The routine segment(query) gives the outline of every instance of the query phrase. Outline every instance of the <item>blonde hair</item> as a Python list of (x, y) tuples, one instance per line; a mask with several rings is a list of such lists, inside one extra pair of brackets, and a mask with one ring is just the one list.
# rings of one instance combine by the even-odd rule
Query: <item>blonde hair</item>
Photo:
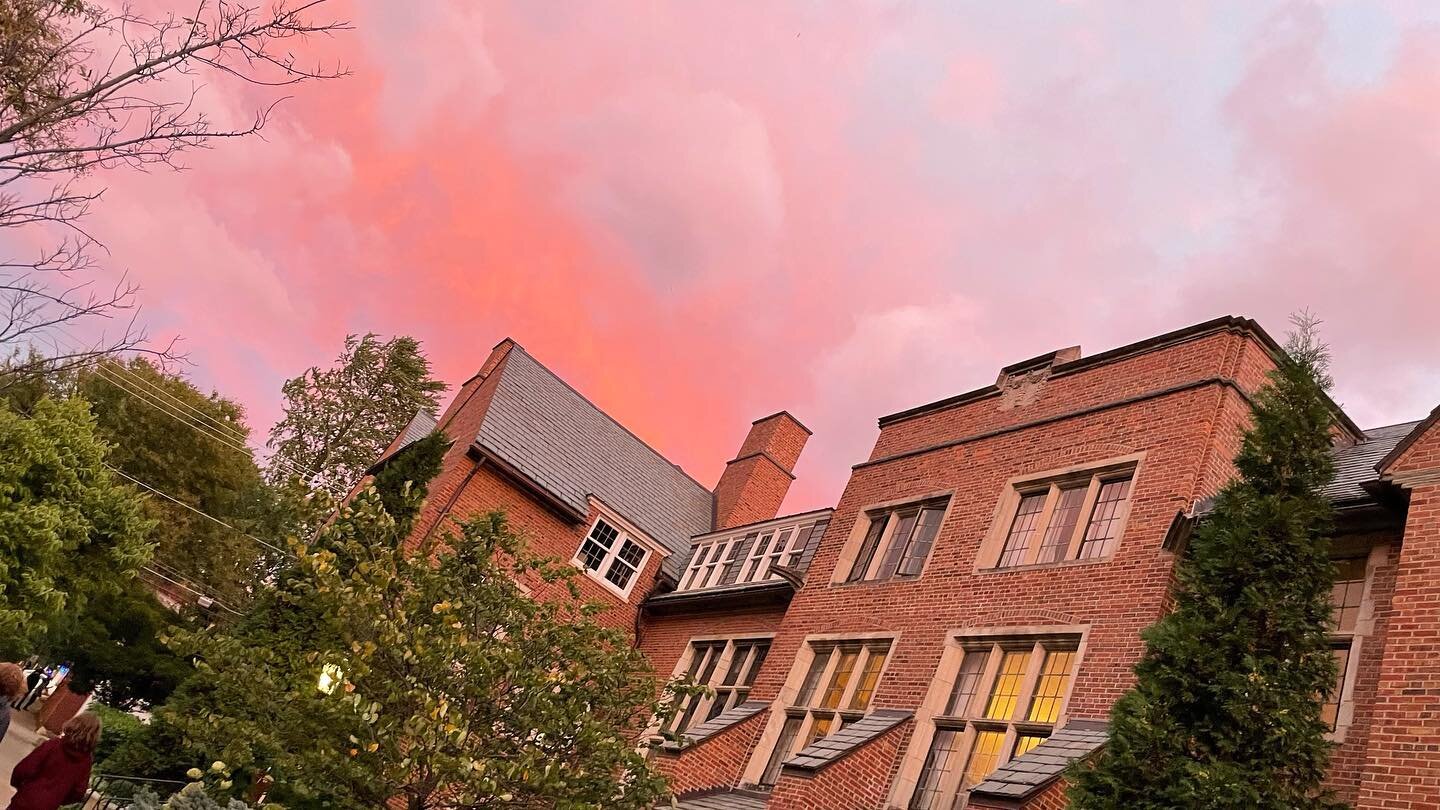
[(67, 721), (63, 727), (63, 738), (68, 746), (74, 750), (87, 753), (92, 752), (98, 744), (101, 733), (101, 721), (99, 716), (92, 712), (84, 712)]
[(22, 696), (26, 691), (26, 683), (23, 670), (18, 664), (5, 662), (0, 664), (0, 694), (14, 698)]

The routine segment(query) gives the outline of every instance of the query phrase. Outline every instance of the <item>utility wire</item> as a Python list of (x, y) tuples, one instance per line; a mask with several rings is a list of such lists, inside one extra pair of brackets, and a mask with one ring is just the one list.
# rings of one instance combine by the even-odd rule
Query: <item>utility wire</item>
[(141, 569), (151, 575), (163, 580), (203, 598), (209, 599), (215, 605), (236, 616), (243, 616), (244, 614), (228, 605), (211, 595), (191, 587), (180, 581), (175, 580), (148, 566)]
[(161, 491), (108, 464), (104, 464), (108, 469), (135, 484), (153, 493), (211, 521), (230, 529), (269, 549), (293, 558), (292, 553), (271, 543), (254, 536), (240, 529), (225, 521), (215, 517)]

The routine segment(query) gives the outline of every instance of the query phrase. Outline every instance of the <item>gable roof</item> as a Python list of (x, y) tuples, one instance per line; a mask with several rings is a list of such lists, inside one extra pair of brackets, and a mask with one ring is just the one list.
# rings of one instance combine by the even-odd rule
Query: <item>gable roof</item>
[(1374, 465), (1374, 469), (1382, 474), (1402, 456), (1406, 450), (1435, 424), (1440, 420), (1440, 406), (1437, 406), (1424, 420), (1409, 424), (1410, 429), (1390, 451)]
[(517, 471), (580, 515), (589, 512), (588, 495), (604, 501), (673, 553), (667, 557), (662, 570), (676, 578), (690, 549), (690, 537), (710, 531), (713, 518), (712, 493), (572, 388), (517, 344), (509, 351), (475, 442), (514, 467)]
[(435, 416), (421, 409), (411, 419), (394, 442), (371, 467), (367, 469), (367, 473), (373, 473), (386, 461), (393, 457), (406, 447), (427, 436), (436, 429), (438, 423)]

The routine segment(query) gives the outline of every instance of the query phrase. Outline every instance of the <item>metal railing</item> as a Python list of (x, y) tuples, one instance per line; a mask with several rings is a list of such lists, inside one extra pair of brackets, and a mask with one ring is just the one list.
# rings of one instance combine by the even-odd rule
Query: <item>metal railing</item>
[(162, 802), (185, 786), (186, 782), (177, 780), (157, 779), (109, 774), (97, 774), (92, 779), (90, 788), (91, 796), (83, 806), (84, 810), (116, 810), (130, 806), (134, 802), (134, 798), (141, 788), (149, 788)]

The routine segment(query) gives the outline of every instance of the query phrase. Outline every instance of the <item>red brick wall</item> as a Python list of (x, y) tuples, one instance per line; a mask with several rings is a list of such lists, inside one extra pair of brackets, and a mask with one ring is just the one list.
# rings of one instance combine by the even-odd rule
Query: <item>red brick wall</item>
[(1440, 713), (1437, 709), (1437, 697), (1440, 693), (1440, 581), (1435, 569), (1440, 562), (1440, 483), (1416, 486), (1411, 490), (1407, 522), (1395, 577), (1384, 660), (1380, 664), (1379, 680), (1369, 732), (1368, 748), (1356, 806), (1360, 808), (1401, 808), (1440, 807)]
[[(770, 634), (776, 630), (784, 614), (784, 607), (772, 607), (756, 610), (654, 617), (648, 616), (642, 620), (639, 646), (660, 678), (668, 678), (685, 652), (690, 640), (697, 637), (718, 638), (730, 638)], [(771, 666), (768, 656), (761, 669)]]
[(655, 764), (658, 770), (669, 778), (672, 792), (679, 795), (701, 790), (733, 786), (738, 783), (750, 753), (764, 729), (769, 712), (761, 712), (755, 716), (740, 722), (697, 744), (678, 752), (659, 751)]
[[(806, 635), (891, 631), (898, 635), (872, 707), (916, 709), (930, 688), (949, 630), (1034, 625), (1090, 625), (1086, 651), (1075, 677), (1069, 709), (1070, 718), (1105, 718), (1112, 703), (1133, 683), (1132, 667), (1143, 649), (1139, 633), (1165, 611), (1174, 557), (1160, 546), (1173, 517), (1199, 497), (1213, 493), (1230, 471), (1229, 461), (1249, 412), (1244, 398), (1226, 385), (1208, 384), (1113, 408), (855, 469), (802, 588), (784, 619), (753, 696), (774, 699)], [(989, 531), (1003, 487), (1016, 475), (1105, 460), (1142, 451), (1146, 453), (1134, 483), (1128, 525), (1110, 561), (1005, 572), (976, 571), (978, 548)], [(901, 422), (882, 431), (874, 457), (952, 440), (1003, 424), (1021, 424), (1076, 408), (1217, 377), (1258, 381), (1264, 373), (1245, 335), (1224, 332), (1143, 356), (1044, 381), (1031, 402), (1001, 412), (993, 398)], [(830, 585), (840, 552), (862, 511), (871, 504), (938, 493), (952, 491), (952, 504), (923, 573), (917, 580)], [(894, 773), (881, 780), (887, 789)]]
[(1069, 807), (1066, 792), (1069, 783), (1063, 779), (1057, 779), (1036, 795), (1019, 805), (985, 797), (975, 797), (970, 800), (967, 807), (976, 810), (1012, 810), (1017, 807), (1027, 810), (1064, 810)]
[(907, 720), (845, 757), (810, 775), (791, 769), (783, 769), (767, 806), (768, 810), (814, 810), (818, 808), (845, 808), (849, 810), (866, 810), (885, 807), (888, 793), (889, 777), (904, 740), (908, 738), (913, 722)]
[(787, 412), (781, 412), (754, 422), (736, 458), (763, 452), (769, 454), (784, 469), (793, 470), (811, 433)]

